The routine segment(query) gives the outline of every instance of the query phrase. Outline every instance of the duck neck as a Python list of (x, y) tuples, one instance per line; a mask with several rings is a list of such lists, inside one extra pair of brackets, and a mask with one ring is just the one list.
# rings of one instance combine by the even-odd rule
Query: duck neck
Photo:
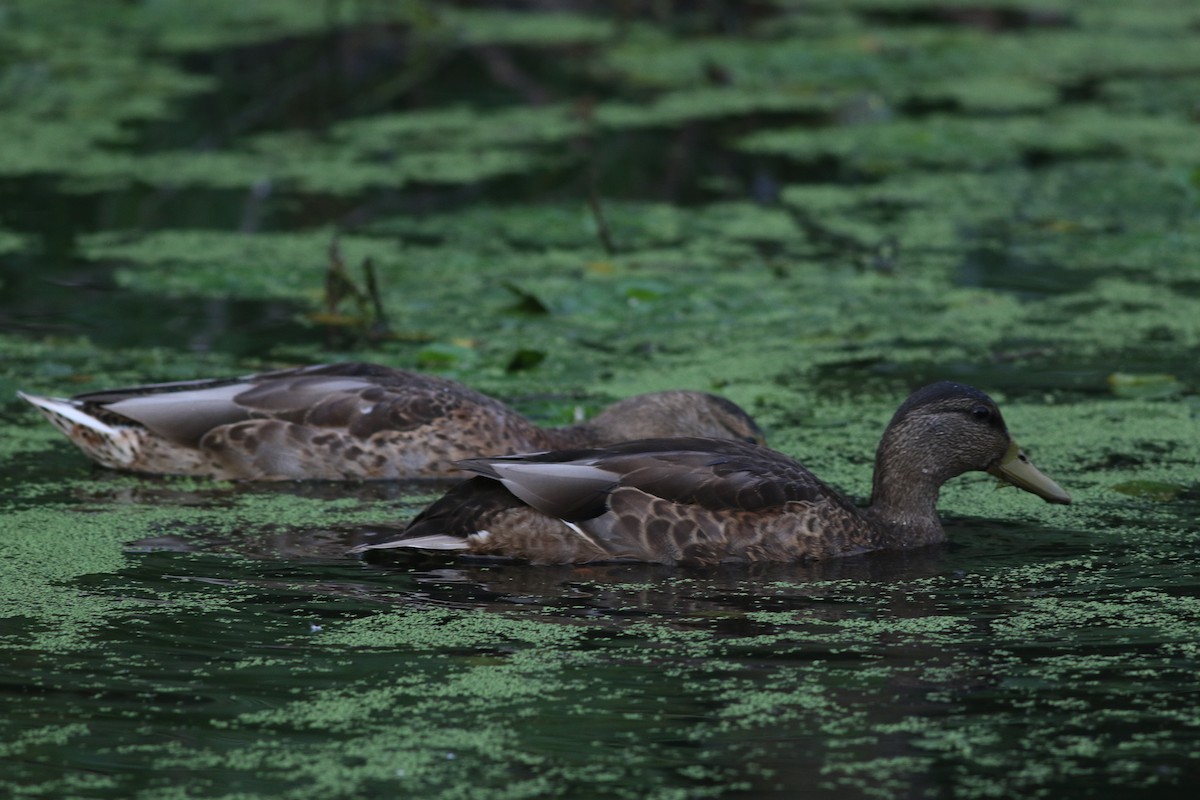
[(946, 539), (936, 508), (940, 487), (945, 479), (930, 465), (907, 464), (889, 456), (882, 444), (877, 455), (871, 502), (864, 512), (872, 522), (881, 547), (898, 546), (910, 547), (938, 543)]
[(627, 400), (609, 407), (587, 421), (565, 426), (543, 429), (543, 433), (550, 449), (593, 448), (622, 441), (649, 438), (664, 434), (658, 432), (663, 426), (658, 415), (654, 414), (652, 408), (636, 414), (628, 405), (631, 401)]

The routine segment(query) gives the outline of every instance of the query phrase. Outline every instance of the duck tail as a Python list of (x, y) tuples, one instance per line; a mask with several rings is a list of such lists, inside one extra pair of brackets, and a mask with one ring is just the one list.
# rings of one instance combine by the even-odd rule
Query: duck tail
[(133, 463), (139, 440), (139, 429), (108, 424), (87, 411), (81, 403), (68, 399), (27, 394), (17, 391), (18, 396), (35, 407), (59, 430), (90, 457), (106, 466), (114, 468), (127, 468)]
[(374, 550), (400, 548), (404, 548), (424, 550), (466, 550), (471, 546), (467, 540), (449, 535), (436, 534), (418, 537), (404, 538), (378, 543), (372, 543), (362, 544), (352, 548), (348, 552), (354, 554)]

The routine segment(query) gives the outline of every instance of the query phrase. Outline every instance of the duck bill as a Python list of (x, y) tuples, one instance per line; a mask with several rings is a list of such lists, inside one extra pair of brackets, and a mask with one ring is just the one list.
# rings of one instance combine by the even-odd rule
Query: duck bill
[(987, 471), (1008, 483), (1038, 496), (1051, 503), (1070, 504), (1072, 499), (1059, 485), (1044, 474), (1032, 464), (1014, 441), (1003, 458)]

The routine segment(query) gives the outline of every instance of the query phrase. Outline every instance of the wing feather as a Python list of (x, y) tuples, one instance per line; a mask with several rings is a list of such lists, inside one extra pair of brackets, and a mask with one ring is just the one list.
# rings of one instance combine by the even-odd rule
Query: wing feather
[(278, 419), (316, 428), (346, 429), (351, 435), (366, 438), (378, 432), (413, 430), (458, 415), (464, 418), (503, 418), (514, 415), (498, 401), (446, 379), (356, 362), (289, 369), (232, 379), (203, 380), (141, 385), (78, 395), (71, 400), (98, 418), (125, 419), (139, 424), (174, 443), (195, 447), (208, 430), (253, 419)]
[(603, 448), (465, 460), (459, 467), (503, 482), (515, 495), (545, 513), (567, 519), (588, 519), (604, 511), (603, 496), (618, 487), (629, 487), (672, 502), (718, 510), (725, 509), (751, 511), (780, 506), (788, 502), (825, 500), (840, 497), (807, 469), (786, 455), (746, 442), (700, 438), (644, 439)]
[(499, 480), (512, 494), (532, 507), (548, 515), (569, 521), (589, 518), (603, 512), (608, 492), (618, 485), (621, 476), (593, 465), (576, 463), (527, 463), (516, 461), (496, 461), (492, 465)]

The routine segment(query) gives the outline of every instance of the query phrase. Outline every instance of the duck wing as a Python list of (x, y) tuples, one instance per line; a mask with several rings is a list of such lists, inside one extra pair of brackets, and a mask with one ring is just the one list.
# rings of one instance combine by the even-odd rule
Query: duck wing
[(609, 495), (618, 488), (630, 488), (673, 503), (711, 510), (759, 511), (793, 502), (842, 501), (841, 496), (793, 459), (776, 451), (741, 441), (698, 438), (644, 439), (597, 449), (475, 459), (459, 462), (460, 468), (501, 482), (512, 494), (544, 514), (573, 522), (594, 518), (607, 511)]
[(238, 378), (153, 384), (76, 395), (72, 400), (98, 416), (113, 415), (139, 423), (170, 442), (195, 447), (206, 434), (216, 428), (250, 420), (276, 419), (316, 429), (341, 429), (355, 437), (367, 438), (380, 430), (411, 430), (452, 415), (457, 409), (485, 407), (497, 414), (507, 411), (502, 404), (452, 381), (366, 363), (355, 362), (288, 369)]

